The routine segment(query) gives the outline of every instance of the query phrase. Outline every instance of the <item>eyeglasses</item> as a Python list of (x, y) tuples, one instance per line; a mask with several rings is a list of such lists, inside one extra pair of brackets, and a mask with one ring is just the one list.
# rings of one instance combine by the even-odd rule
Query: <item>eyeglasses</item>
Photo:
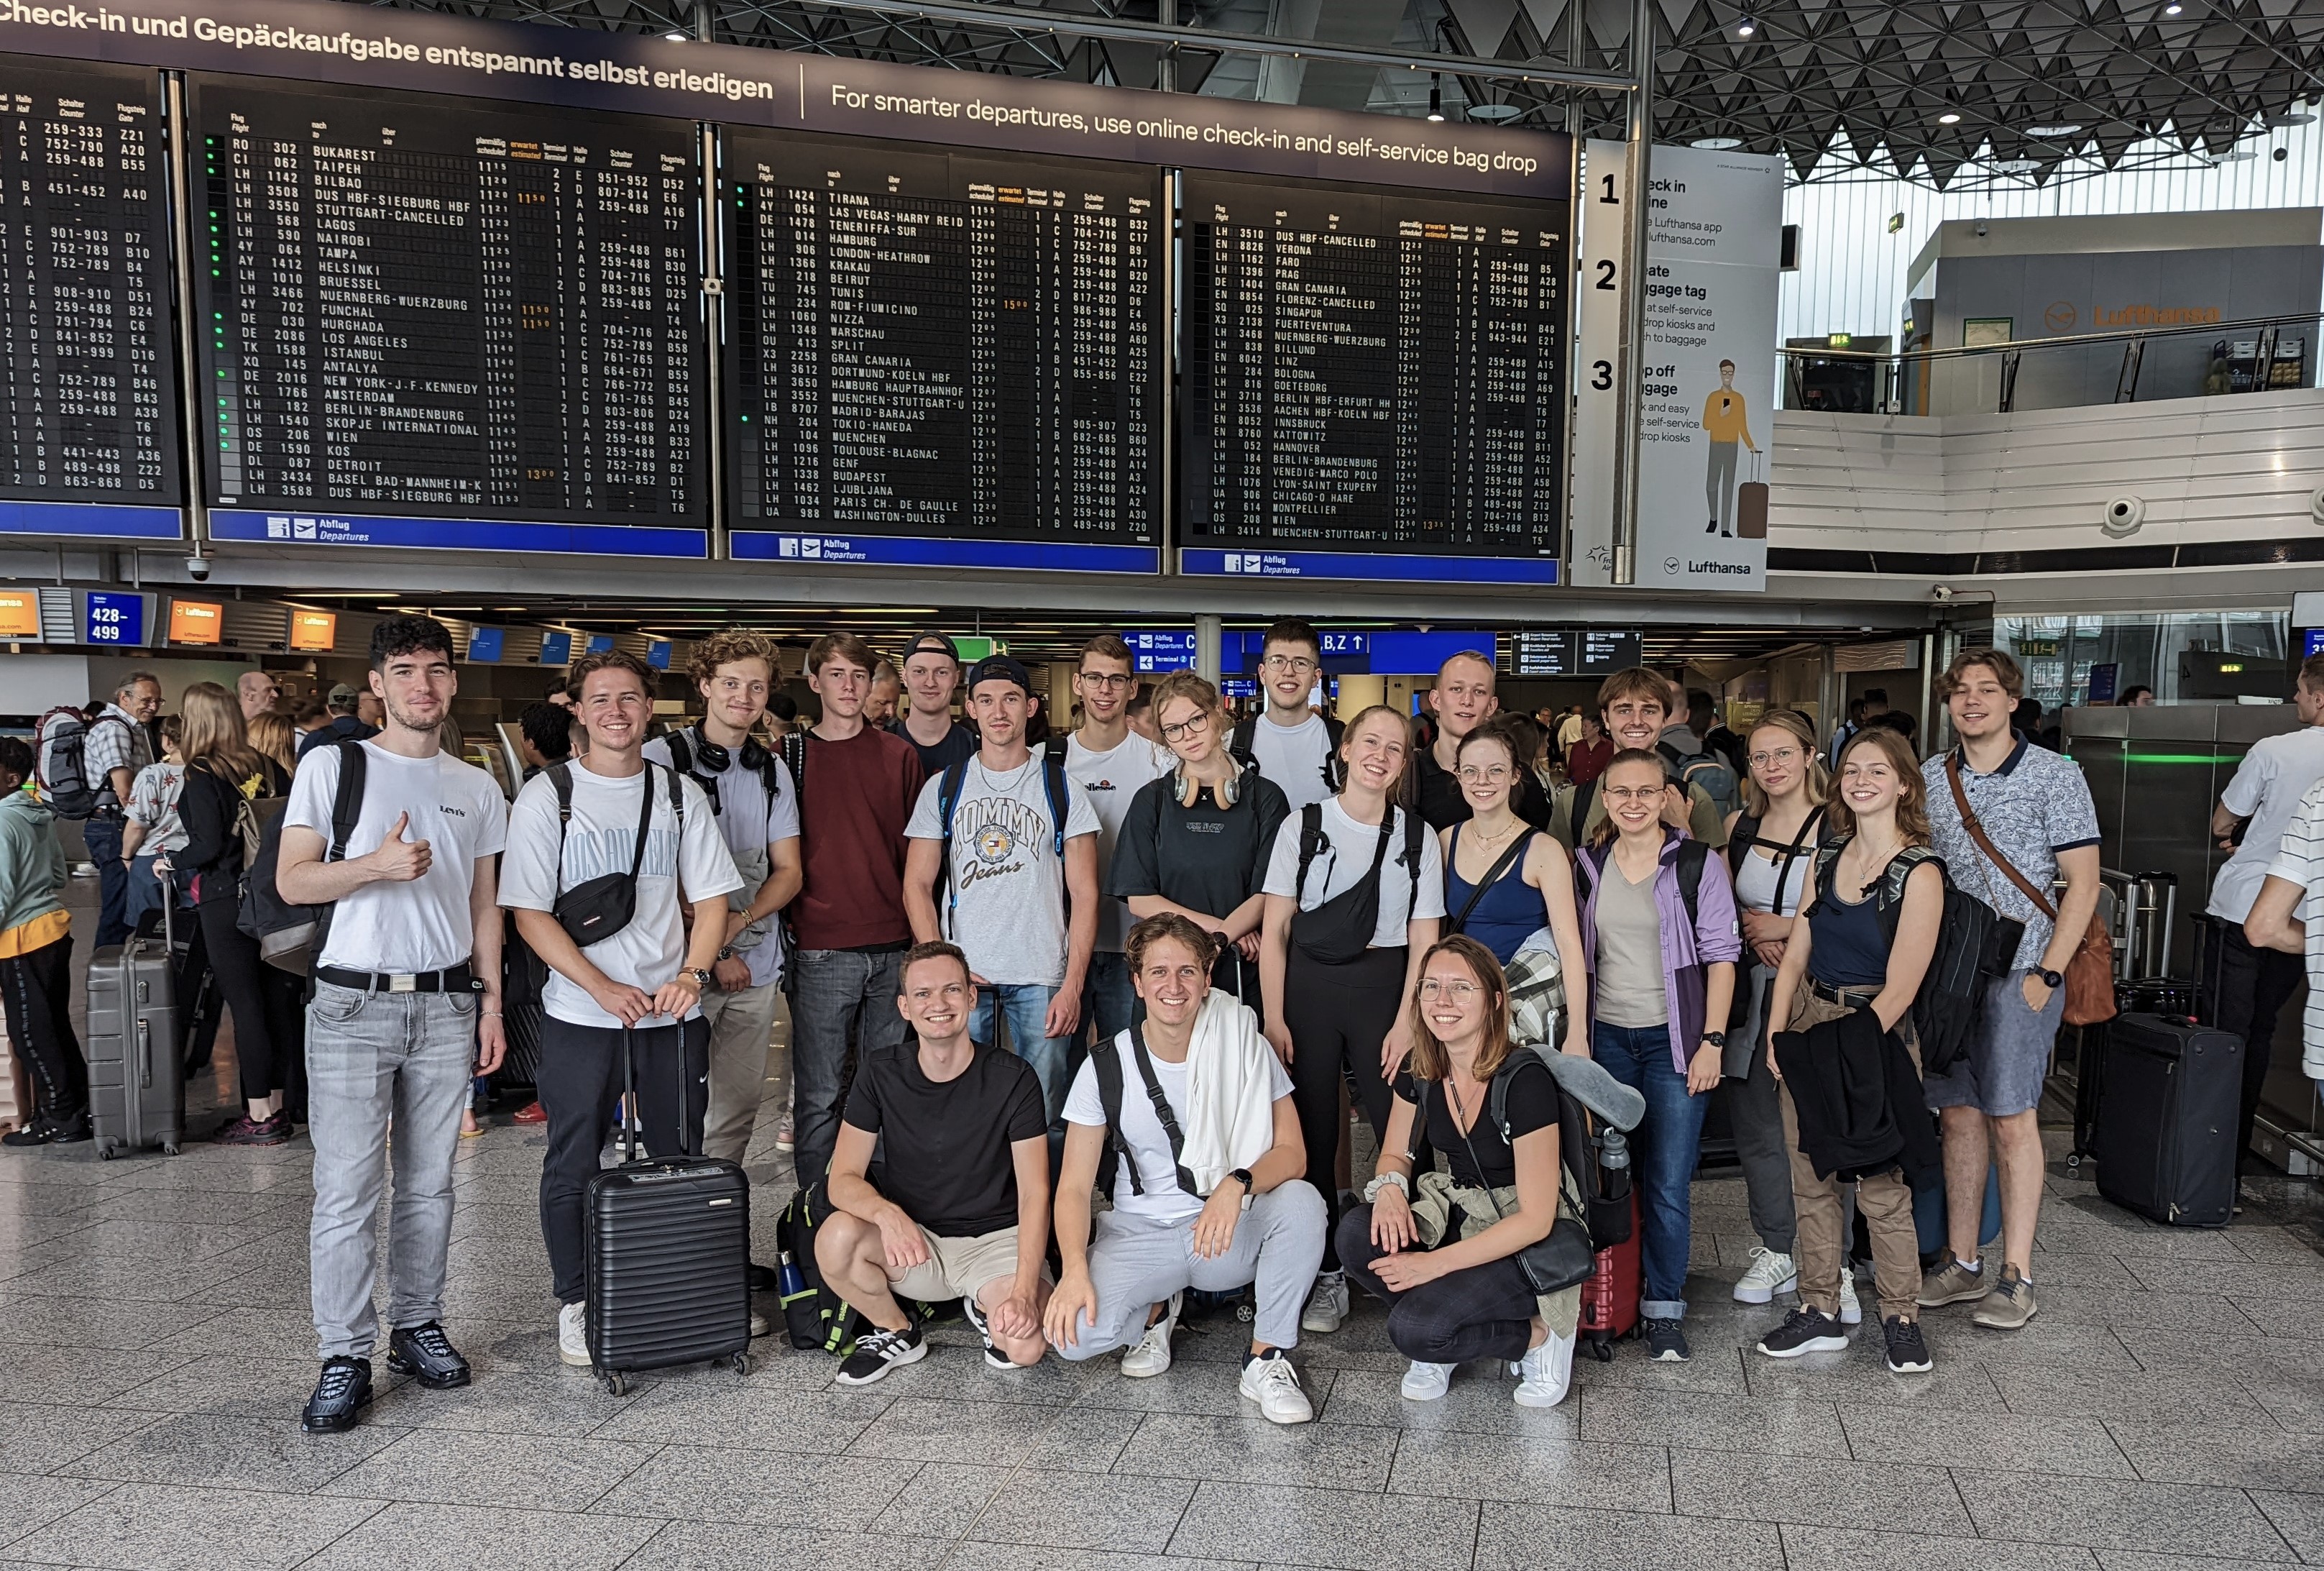
[(1269, 670), (1294, 673), (1311, 672), (1319, 669), (1318, 661), (1307, 657), (1286, 655), (1268, 655), (1261, 663)]
[(1602, 788), (1600, 794), (1605, 798), (1615, 800), (1653, 801), (1662, 798), (1665, 788)]
[(1753, 768), (1764, 767), (1772, 762), (1797, 762), (1802, 754), (1795, 746), (1767, 751), (1756, 752), (1749, 754), (1748, 762)]
[(1130, 687), (1136, 679), (1134, 676), (1127, 674), (1096, 673), (1082, 672), (1077, 674), (1084, 686), (1100, 688), (1110, 690)]
[(1185, 721), (1160, 725), (1160, 732), (1165, 741), (1176, 741), (1183, 739), (1188, 735), (1206, 732), (1211, 725), (1211, 716), (1206, 713), (1199, 713)]
[(1497, 764), (1489, 766), (1462, 765), (1456, 773), (1463, 784), (1487, 783), (1503, 783), (1510, 778), (1511, 772), (1507, 765)]
[(1466, 1003), (1474, 999), (1481, 991), (1476, 983), (1463, 980), (1445, 982), (1432, 977), (1424, 979), (1418, 984), (1417, 993), (1423, 999), (1444, 998), (1456, 1003)]

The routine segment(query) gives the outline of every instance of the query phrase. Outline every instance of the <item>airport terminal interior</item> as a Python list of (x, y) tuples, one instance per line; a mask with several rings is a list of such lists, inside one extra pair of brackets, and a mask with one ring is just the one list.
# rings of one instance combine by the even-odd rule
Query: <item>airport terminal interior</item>
[[(2320, 0), (383, 0), (10, 1), (0, 27), (0, 1565), (176, 1567), (1506, 1571), (2156, 1571), (2324, 1563), (2324, 12)], [(877, 1191), (953, 1171), (973, 1142), (1021, 1215), (1096, 1224), (970, 1279), (965, 1222), (899, 1261)], [(335, 869), (332, 781), (368, 755), (367, 816), (434, 750), (441, 856), (509, 821), (494, 901), (441, 897), (373, 826)], [(1146, 1340), (1011, 1359), (1021, 1305), (1064, 1302), (1143, 1238), (1167, 1257)], [(988, 988), (970, 1036), (1026, 1092), (949, 1092), (904, 952), (936, 937)], [(1397, 1155), (1373, 1111), (1466, 1075), (1467, 1042), (1526, 1059), (1508, 1106)], [(1339, 1219), (1420, 1213), (1431, 1197), (1465, 1264), (1387, 1297)], [(709, 812), (652, 833), (587, 816), (650, 733)], [(1186, 904), (1156, 822), (1216, 830), (1262, 814), (1227, 915)], [(710, 1112), (620, 1177), (622, 1108), (679, 1129), (671, 1099), (619, 1076), (624, 1018)], [(907, 1330), (869, 1320), (825, 1263), (861, 1234)], [(1882, 869), (1881, 828), (1940, 853), (1958, 901)], [(715, 864), (736, 885), (723, 947), (673, 891)], [(1859, 1163), (1812, 1157), (1810, 1123), (1852, 1119), (1886, 1141)], [(454, 1031), (453, 1067), (427, 1079), (429, 1029), (349, 1026), (355, 1007)], [(905, 1093), (954, 1111), (935, 1153), (909, 1150)], [(1227, 1218), (1257, 1264), (1213, 1264), (1199, 1216)], [(637, 929), (593, 952), (581, 883)], [(1139, 966), (1222, 949), (1189, 995)], [(1272, 766), (1318, 714), (1320, 778)], [(1529, 1017), (1526, 990), (1584, 985), (1587, 1009)], [(1517, 1010), (1462, 1005), (1447, 964)], [(1971, 844), (1978, 814), (2034, 881)], [(763, 780), (768, 844), (735, 828)]]

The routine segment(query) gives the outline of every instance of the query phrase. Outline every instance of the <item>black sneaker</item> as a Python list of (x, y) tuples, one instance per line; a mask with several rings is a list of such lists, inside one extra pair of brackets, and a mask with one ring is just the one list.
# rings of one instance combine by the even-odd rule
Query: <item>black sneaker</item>
[(964, 1317), (982, 1341), (984, 1361), (988, 1366), (999, 1370), (1010, 1370), (1017, 1367), (1006, 1354), (996, 1345), (991, 1333), (987, 1316), (973, 1296), (964, 1296), (959, 1302)]
[(752, 1261), (746, 1270), (749, 1290), (755, 1292), (779, 1292), (780, 1289), (779, 1274), (775, 1268)]
[(844, 1361), (835, 1378), (837, 1384), (860, 1387), (879, 1382), (895, 1366), (916, 1363), (927, 1355), (927, 1346), (917, 1320), (899, 1330), (873, 1329), (857, 1339), (854, 1351)]
[(83, 1111), (68, 1118), (51, 1124), (47, 1143), (72, 1143), (89, 1141), (94, 1138), (90, 1116), (87, 1111)]
[(341, 1355), (326, 1360), (315, 1391), (302, 1411), (301, 1427), (308, 1433), (339, 1433), (355, 1427), (360, 1409), (370, 1401), (373, 1394), (371, 1364), (367, 1359)]
[(1932, 1359), (1917, 1322), (1905, 1320), (1899, 1317), (1889, 1317), (1883, 1323), (1886, 1349), (1886, 1365), (1890, 1372), (1899, 1373), (1929, 1372), (1932, 1368)]
[(213, 1138), (216, 1143), (242, 1146), (275, 1146), (287, 1143), (290, 1137), (285, 1127), (272, 1117), (266, 1120), (255, 1120), (245, 1115), (232, 1120), (219, 1128)]
[(1658, 1362), (1686, 1362), (1692, 1355), (1678, 1319), (1644, 1318), (1641, 1322), (1641, 1332), (1648, 1345), (1650, 1359)]
[(50, 1143), (56, 1138), (57, 1125), (45, 1116), (37, 1115), (20, 1127), (0, 1135), (0, 1145), (14, 1148), (34, 1147)]
[(1792, 1358), (1812, 1353), (1844, 1351), (1849, 1345), (1841, 1324), (1835, 1317), (1803, 1305), (1790, 1311), (1780, 1326), (1761, 1339), (1756, 1346), (1760, 1354), (1775, 1358)]
[(468, 1386), (472, 1376), (468, 1363), (452, 1345), (438, 1322), (431, 1321), (416, 1326), (397, 1328), (391, 1333), (386, 1365), (391, 1373), (411, 1376), (420, 1384), (430, 1389), (443, 1390)]

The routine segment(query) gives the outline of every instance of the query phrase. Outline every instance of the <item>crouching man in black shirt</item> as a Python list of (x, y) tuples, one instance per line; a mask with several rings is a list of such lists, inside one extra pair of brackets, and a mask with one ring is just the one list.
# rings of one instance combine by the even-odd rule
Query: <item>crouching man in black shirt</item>
[[(968, 1036), (977, 993), (962, 950), (948, 943), (928, 941), (908, 951), (899, 969), (898, 1006), (917, 1040), (872, 1052), (860, 1067), (843, 1116), (827, 1183), (833, 1212), (816, 1234), (814, 1254), (828, 1283), (872, 1323), (835, 1377), (842, 1385), (867, 1385), (927, 1353), (918, 1321), (901, 1308), (897, 1295), (926, 1301), (957, 1299), (983, 1340), (986, 1363), (1000, 1370), (1035, 1364), (1046, 1350), (1041, 1323), (1050, 1290), (1043, 1265), (1051, 1219), (1047, 1119), (1038, 1080), (1026, 1061), (1005, 1050), (976, 1047)], [(881, 1165), (876, 1182), (866, 1175), (877, 1150)]]

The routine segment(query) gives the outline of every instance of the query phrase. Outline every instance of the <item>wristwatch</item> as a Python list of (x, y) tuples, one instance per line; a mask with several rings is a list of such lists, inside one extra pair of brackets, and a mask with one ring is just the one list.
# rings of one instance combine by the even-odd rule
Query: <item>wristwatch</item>
[(1700, 1038), (1701, 1042), (1719, 1048), (1723, 1049), (1727, 1043), (1727, 1038), (1723, 1031), (1704, 1031)]
[(1250, 1169), (1239, 1168), (1231, 1171), (1229, 1177), (1238, 1181), (1242, 1187), (1241, 1208), (1248, 1210), (1252, 1203), (1254, 1189), (1254, 1180)]
[(681, 975), (692, 977), (696, 981), (698, 991), (706, 989), (711, 985), (713, 979), (713, 973), (707, 969), (688, 967), (683, 970)]
[(2054, 990), (2061, 986), (2064, 979), (2061, 973), (2043, 967), (2037, 966), (2030, 968), (2032, 974), (2040, 977), (2049, 988)]

